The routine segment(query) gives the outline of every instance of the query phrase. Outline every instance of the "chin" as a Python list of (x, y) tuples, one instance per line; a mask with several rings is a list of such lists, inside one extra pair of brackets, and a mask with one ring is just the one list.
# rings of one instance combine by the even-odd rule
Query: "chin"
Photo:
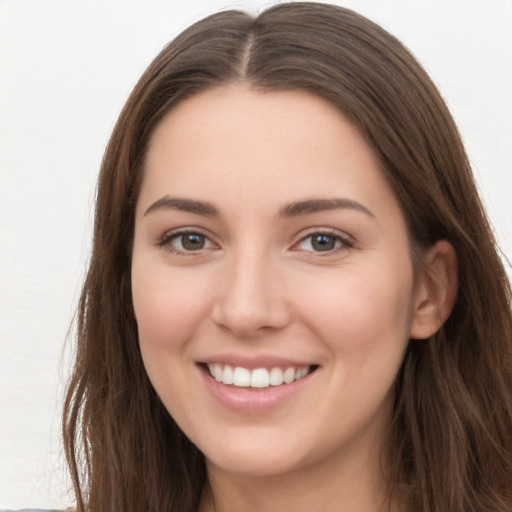
[(208, 447), (203, 451), (208, 466), (212, 466), (226, 472), (247, 476), (258, 477), (267, 477), (285, 474), (300, 468), (308, 457), (303, 443), (287, 443), (283, 440), (269, 440), (262, 435), (258, 437), (251, 437), (251, 440), (237, 439), (226, 435), (222, 444)]
[(298, 460), (284, 460), (284, 458), (272, 456), (267, 452), (260, 451), (259, 453), (245, 453), (231, 454), (233, 453), (219, 455), (213, 458), (206, 457), (207, 468), (212, 466), (224, 472), (241, 476), (263, 478), (284, 475), (292, 472), (301, 466)]

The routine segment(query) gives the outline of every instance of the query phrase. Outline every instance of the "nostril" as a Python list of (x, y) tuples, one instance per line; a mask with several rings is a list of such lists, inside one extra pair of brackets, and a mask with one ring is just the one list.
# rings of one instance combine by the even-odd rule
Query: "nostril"
[(211, 317), (213, 321), (218, 327), (231, 332), (241, 339), (245, 339), (266, 334), (274, 330), (286, 327), (290, 321), (290, 315), (284, 303), (280, 303), (280, 300), (270, 301), (259, 300), (249, 301), (243, 300), (235, 301), (235, 296), (225, 300), (219, 299), (218, 303), (214, 306)]

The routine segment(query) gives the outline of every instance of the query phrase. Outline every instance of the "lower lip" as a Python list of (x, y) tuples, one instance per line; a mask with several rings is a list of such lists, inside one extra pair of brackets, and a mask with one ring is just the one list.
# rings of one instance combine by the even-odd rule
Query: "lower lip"
[(247, 414), (268, 412), (283, 405), (300, 393), (318, 371), (318, 369), (302, 378), (289, 384), (283, 384), (279, 386), (264, 388), (252, 388), (228, 386), (215, 380), (208, 372), (205, 368), (199, 365), (200, 372), (207, 388), (217, 401), (227, 408), (233, 411)]

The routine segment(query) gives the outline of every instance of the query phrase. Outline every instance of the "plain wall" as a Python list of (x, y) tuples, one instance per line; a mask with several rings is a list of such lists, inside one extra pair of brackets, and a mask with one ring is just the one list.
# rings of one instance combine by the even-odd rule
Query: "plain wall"
[[(189, 24), (218, 9), (232, 6), (256, 11), (272, 2), (255, 0), (232, 3), (227, 0), (150, 1), (116, 0), (0, 0), (0, 508), (61, 507), (69, 502), (59, 434), (63, 386), (69, 371), (68, 351), (63, 350), (88, 259), (95, 183), (104, 147), (120, 109), (142, 71), (163, 46)], [(349, 0), (335, 2), (363, 13), (395, 34), (410, 48), (429, 71), (450, 106), (465, 141), (485, 203), (505, 254), (512, 258), (512, 168), (512, 0)]]

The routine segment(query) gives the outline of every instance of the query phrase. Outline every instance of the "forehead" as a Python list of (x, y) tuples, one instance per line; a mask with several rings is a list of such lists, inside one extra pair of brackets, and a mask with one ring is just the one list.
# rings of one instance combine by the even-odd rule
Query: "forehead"
[(159, 124), (151, 137), (147, 152), (140, 201), (144, 203), (164, 194), (185, 195), (195, 194), (198, 199), (239, 202), (241, 206), (253, 205), (256, 209), (263, 198), (284, 202), (306, 196), (351, 196), (356, 200), (364, 199), (372, 203), (393, 200), (393, 194), (382, 172), (376, 156), (357, 129), (337, 108), (319, 97), (298, 91), (260, 92), (241, 85), (234, 85), (204, 91), (178, 104)]
[[(321, 149), (319, 143), (321, 138), (325, 142), (324, 152), (331, 138), (339, 135), (331, 130), (331, 124), (349, 123), (331, 104), (321, 98), (298, 91), (263, 92), (254, 90), (244, 85), (231, 85), (207, 90), (193, 96), (179, 103), (157, 126), (150, 140), (148, 151), (148, 166), (159, 156), (169, 157), (178, 145), (181, 152), (190, 152), (187, 156), (199, 158), (207, 152), (214, 155), (220, 155), (223, 150), (228, 157), (241, 149), (248, 151), (256, 151), (260, 154), (272, 152), (283, 154), (299, 140), (309, 143), (307, 149), (313, 153)], [(201, 152), (196, 152), (200, 146)]]

